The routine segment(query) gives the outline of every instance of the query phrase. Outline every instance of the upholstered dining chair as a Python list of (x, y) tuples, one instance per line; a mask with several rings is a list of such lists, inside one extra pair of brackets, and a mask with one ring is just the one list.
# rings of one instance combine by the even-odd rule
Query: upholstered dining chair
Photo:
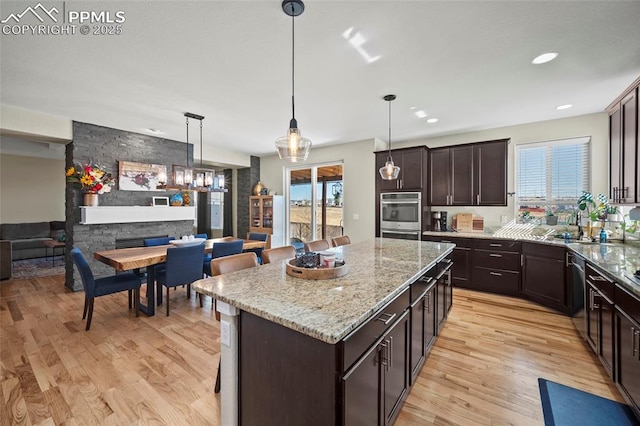
[(267, 264), (277, 262), (284, 260), (291, 259), (295, 257), (296, 251), (294, 246), (288, 245), (290, 246), (285, 246), (274, 248), (269, 249), (265, 249), (262, 253), (262, 258), (263, 264)]
[[(205, 265), (209, 264), (209, 263), (212, 258), (211, 254), (205, 252), (204, 256), (203, 257), (203, 271), (207, 266)], [(196, 234), (195, 233), (194, 238), (204, 238), (205, 240), (208, 239), (208, 235), (205, 233), (199, 233), (201, 234)]]
[[(211, 264), (211, 269), (213, 276), (215, 276), (233, 272), (253, 267), (259, 266), (257, 256), (252, 251), (239, 254), (217, 258), (212, 259)], [(214, 388), (215, 393), (219, 393), (221, 384), (220, 381), (220, 362), (216, 379), (215, 390)], [(216, 309), (215, 314), (217, 320), (220, 321), (220, 314)], [(215, 300), (212, 306), (215, 306)]]
[[(213, 244), (211, 255), (211, 259), (242, 253), (242, 250), (244, 242), (241, 240), (237, 240), (233, 241), (229, 241), (217, 242)], [(210, 262), (204, 265), (204, 273), (209, 276), (212, 276)]]
[(339, 236), (334, 238), (332, 238), (333, 247), (336, 247), (345, 245), (350, 244), (350, 239), (348, 236), (344, 235), (343, 236)]
[(87, 317), (86, 332), (90, 329), (92, 318), (95, 298), (127, 290), (130, 294), (132, 290), (134, 294), (134, 305), (137, 318), (139, 315), (139, 292), (142, 280), (139, 276), (131, 272), (126, 272), (111, 276), (95, 279), (88, 263), (80, 250), (74, 247), (70, 252), (72, 259), (80, 274), (85, 294), (85, 299), (83, 311), (83, 320)]
[[(247, 238), (249, 240), (264, 241), (265, 243), (268, 239), (269, 235), (265, 233), (263, 233), (249, 232)], [(262, 248), (257, 248), (253, 249), (249, 249), (245, 251), (248, 252), (254, 252), (256, 255), (260, 264), (263, 262), (262, 259), (262, 253), (264, 249)]]
[(326, 240), (324, 239), (320, 239), (322, 240), (317, 240), (309, 242), (305, 242), (304, 245), (305, 252), (315, 252), (325, 250), (330, 248), (331, 247), (330, 243)]
[[(187, 299), (190, 298), (191, 286), (192, 282), (202, 279), (203, 273), (203, 265), (202, 261), (204, 253), (204, 243), (182, 247), (171, 247), (167, 249), (165, 266), (165, 270), (157, 274), (156, 279), (158, 284), (166, 287), (166, 315), (169, 316), (169, 288), (183, 285), (187, 285)], [(160, 299), (158, 303), (162, 303)]]

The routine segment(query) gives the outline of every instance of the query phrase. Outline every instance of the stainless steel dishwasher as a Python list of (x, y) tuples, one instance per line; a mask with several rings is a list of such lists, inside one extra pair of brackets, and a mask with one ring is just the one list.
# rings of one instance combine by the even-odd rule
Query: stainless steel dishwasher
[(572, 320), (576, 329), (581, 335), (583, 339), (586, 339), (586, 324), (585, 301), (585, 287), (586, 283), (585, 276), (585, 260), (581, 257), (571, 252), (572, 276)]

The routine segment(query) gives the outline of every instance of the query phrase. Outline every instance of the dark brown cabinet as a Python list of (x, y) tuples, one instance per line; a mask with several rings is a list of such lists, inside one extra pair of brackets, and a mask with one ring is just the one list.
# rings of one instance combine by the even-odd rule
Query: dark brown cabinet
[(570, 283), (567, 279), (568, 262), (566, 249), (563, 247), (549, 246), (541, 244), (522, 242), (522, 285), (521, 290), (524, 296), (545, 306), (553, 308), (569, 315), (571, 302), (570, 298), (571, 294)]
[(437, 287), (436, 291), (437, 295), (436, 318), (436, 334), (439, 334), (445, 322), (452, 305), (451, 267), (452, 263), (451, 259), (444, 259), (438, 263), (438, 274), (436, 278), (437, 282)]
[(451, 268), (451, 284), (458, 287), (469, 288), (471, 257), (471, 248), (472, 240), (467, 238), (452, 237), (448, 235), (442, 237), (438, 237), (433, 235), (423, 236), (423, 241), (428, 241), (446, 243), (452, 243), (456, 245), (452, 254), (451, 257), (453, 264)]
[(507, 151), (508, 139), (432, 149), (430, 153), (429, 198), (430, 205), (435, 206), (443, 205), (466, 206), (474, 205), (483, 206), (506, 206), (507, 164)]
[(384, 166), (388, 158), (388, 151), (382, 151), (376, 152), (376, 181), (377, 192), (402, 191), (421, 191), (426, 188), (428, 152), (426, 146), (418, 146), (409, 148), (393, 150), (391, 152), (394, 164), (400, 167), (400, 171), (398, 179), (388, 181), (381, 178), (378, 172), (379, 168)]
[(586, 326), (587, 324), (586, 337), (587, 341), (597, 355), (612, 378), (614, 369), (614, 283), (605, 277), (588, 264), (586, 266)]
[(408, 375), (408, 367), (407, 340), (409, 324), (407, 310), (397, 321), (343, 378), (344, 400), (344, 425), (385, 425), (393, 423), (406, 396), (409, 384)]
[(640, 79), (638, 79), (621, 97), (608, 108), (610, 124), (610, 156), (609, 160), (610, 180), (610, 198), (614, 203), (629, 204), (640, 202), (640, 148), (638, 144), (639, 113), (638, 102), (638, 86)]
[(472, 271), (471, 275), (470, 288), (500, 294), (515, 296), (519, 295), (520, 275), (521, 258), (520, 255), (521, 246), (519, 241), (501, 240), (495, 240), (475, 239), (472, 254)]
[(424, 277), (411, 285), (410, 331), (410, 351), (409, 356), (410, 376), (411, 384), (415, 383), (418, 375), (426, 359), (428, 352), (435, 341), (436, 333), (436, 281), (434, 277)]
[(636, 416), (640, 418), (640, 300), (617, 285), (615, 289), (616, 309), (616, 330), (617, 342), (616, 346), (617, 360), (617, 366), (616, 381), (620, 390), (631, 407), (635, 412)]

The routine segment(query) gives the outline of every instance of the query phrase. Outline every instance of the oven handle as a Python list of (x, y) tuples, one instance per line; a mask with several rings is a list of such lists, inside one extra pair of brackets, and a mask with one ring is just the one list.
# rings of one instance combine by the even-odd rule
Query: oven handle
[(421, 231), (404, 231), (390, 230), (386, 230), (382, 229), (381, 232), (382, 233), (400, 234), (404, 234), (419, 235)]
[(381, 200), (381, 204), (413, 204), (420, 205), (420, 201), (418, 200), (413, 200), (399, 201), (385, 200)]

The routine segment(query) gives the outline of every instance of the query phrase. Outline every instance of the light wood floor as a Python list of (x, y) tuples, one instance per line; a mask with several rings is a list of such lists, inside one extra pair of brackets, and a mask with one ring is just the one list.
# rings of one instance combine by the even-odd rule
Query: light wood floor
[[(65, 290), (62, 276), (23, 280), (0, 282), (0, 425), (36, 424), (105, 425), (147, 424), (192, 425), (219, 425), (219, 398), (213, 391), (219, 356), (219, 328), (208, 303), (202, 310), (195, 299), (187, 300), (183, 288), (171, 293), (171, 314), (168, 318), (161, 312), (152, 318), (136, 317), (127, 307), (126, 293), (97, 298), (91, 330), (85, 333), (81, 317), (84, 295)], [(569, 319), (531, 303), (504, 297), (454, 289), (454, 308), (397, 420), (396, 425), (465, 424), (543, 424), (537, 379), (541, 377), (621, 401), (620, 395), (596, 359), (579, 339)]]

